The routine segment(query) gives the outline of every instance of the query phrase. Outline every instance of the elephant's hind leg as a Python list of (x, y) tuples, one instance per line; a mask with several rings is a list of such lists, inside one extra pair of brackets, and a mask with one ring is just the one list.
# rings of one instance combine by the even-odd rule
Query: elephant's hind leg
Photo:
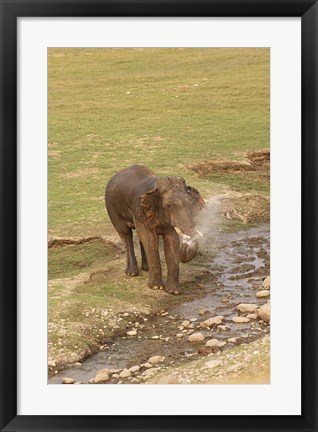
[(127, 263), (126, 274), (130, 276), (138, 276), (139, 274), (139, 270), (137, 264), (137, 262), (134, 250), (133, 241), (132, 229), (130, 228), (129, 227), (128, 233), (125, 234), (119, 233), (121, 239), (125, 247)]

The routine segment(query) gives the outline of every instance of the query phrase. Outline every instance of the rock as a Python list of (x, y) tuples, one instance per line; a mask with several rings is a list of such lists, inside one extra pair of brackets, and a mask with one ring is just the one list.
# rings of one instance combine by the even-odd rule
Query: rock
[(131, 367), (130, 366), (129, 371), (134, 373), (135, 372), (139, 371), (140, 370), (140, 366), (136, 365)]
[(125, 378), (131, 376), (131, 374), (130, 370), (129, 370), (125, 368), (125, 369), (122, 370), (119, 375), (120, 378)]
[(140, 381), (138, 378), (134, 377), (133, 379), (132, 377), (131, 383), (139, 383)]
[(115, 373), (112, 375), (112, 378), (118, 379), (119, 378), (119, 374)]
[(101, 384), (106, 382), (109, 381), (109, 375), (106, 373), (99, 373), (95, 376), (94, 380), (94, 384)]
[(155, 383), (160, 384), (177, 384), (179, 383), (178, 379), (175, 376), (171, 375), (167, 375), (169, 376), (164, 376), (159, 378)]
[(263, 321), (268, 322), (270, 321), (270, 305), (271, 304), (267, 303), (263, 305), (262, 305), (259, 310), (258, 315)]
[(246, 317), (246, 318), (251, 319), (257, 319), (257, 315), (258, 317), (257, 313), (249, 313), (251, 314), (247, 314)]
[(262, 286), (265, 290), (269, 290), (270, 288), (270, 276), (266, 277), (262, 284)]
[(204, 335), (201, 333), (199, 332), (191, 334), (188, 338), (188, 341), (193, 342), (199, 342), (204, 340)]
[(175, 336), (179, 338), (183, 337), (183, 333), (179, 333)]
[(143, 366), (148, 369), (153, 367), (154, 366), (150, 363), (148, 362), (143, 365)]
[(208, 309), (203, 309), (199, 310), (199, 315), (203, 315), (209, 312)]
[(64, 337), (68, 334), (67, 333), (65, 329), (61, 329), (57, 332), (57, 336), (60, 337)]
[(155, 367), (148, 369), (144, 371), (142, 375), (148, 377), (153, 375), (160, 369), (158, 368), (153, 368)]
[(56, 363), (53, 361), (48, 361), (48, 366), (51, 367), (56, 367)]
[(257, 292), (256, 295), (257, 298), (261, 298), (270, 296), (270, 292), (267, 290), (264, 290)]
[(62, 384), (74, 384), (75, 382), (76, 381), (72, 378), (65, 377), (63, 378), (62, 379)]
[(127, 335), (132, 336), (138, 335), (137, 334), (137, 330), (130, 330), (132, 331), (128, 331), (127, 334)]
[(234, 323), (246, 323), (250, 322), (250, 319), (245, 317), (233, 317), (232, 320)]
[(249, 313), (253, 313), (257, 309), (257, 305), (254, 304), (242, 303), (238, 305), (236, 309), (240, 311), (242, 313), (248, 312)]
[(88, 380), (89, 385), (90, 384), (93, 384), (94, 382), (94, 378), (92, 378)]
[(103, 369), (99, 371), (98, 371), (96, 375), (102, 374), (106, 374), (109, 375), (113, 372), (109, 369), (105, 368), (106, 369)]
[(190, 327), (188, 326), (192, 323), (188, 320), (184, 320), (186, 321), (183, 321), (181, 325), (185, 328)]
[(231, 343), (235, 343), (237, 340), (237, 338), (236, 337), (232, 337), (226, 340)]
[(152, 336), (152, 339), (157, 340), (155, 339), (159, 339), (159, 336), (155, 335), (156, 336)]
[(207, 362), (206, 361), (205, 366), (206, 368), (210, 368), (211, 369), (221, 365), (223, 363), (219, 360), (211, 360)]
[(200, 326), (201, 328), (205, 328), (210, 327), (215, 324), (221, 324), (224, 318), (223, 316), (215, 316), (217, 317), (210, 318), (200, 323)]
[(128, 311), (127, 313), (126, 311), (123, 315), (123, 316), (128, 317), (129, 315)]
[(211, 339), (207, 341), (205, 345), (209, 347), (221, 347), (227, 344), (225, 343), (227, 342), (223, 342), (216, 339)]
[(164, 362), (165, 358), (164, 356), (153, 356), (149, 358), (148, 362), (154, 365), (159, 363)]
[(218, 325), (217, 327), (217, 331), (227, 331), (231, 329), (227, 326), (225, 325)]

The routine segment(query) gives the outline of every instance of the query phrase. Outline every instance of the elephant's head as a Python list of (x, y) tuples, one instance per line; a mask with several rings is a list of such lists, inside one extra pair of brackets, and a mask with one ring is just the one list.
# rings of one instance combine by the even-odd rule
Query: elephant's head
[[(205, 205), (204, 200), (196, 189), (190, 186), (187, 186), (185, 181), (182, 177), (174, 176), (158, 177), (156, 183), (156, 187), (150, 190), (141, 197), (141, 204), (147, 216), (149, 224), (154, 227), (159, 226), (172, 226), (179, 229), (181, 233), (193, 239), (197, 236), (197, 232), (194, 219)], [(182, 258), (182, 246), (181, 249), (181, 261), (186, 262), (191, 254), (184, 253)], [(195, 249), (195, 243), (193, 243), (193, 252)]]

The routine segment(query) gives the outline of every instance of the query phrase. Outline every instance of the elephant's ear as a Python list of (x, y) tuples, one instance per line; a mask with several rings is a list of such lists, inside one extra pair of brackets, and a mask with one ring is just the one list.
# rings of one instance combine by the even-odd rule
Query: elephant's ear
[(144, 210), (148, 219), (153, 220), (156, 214), (156, 212), (159, 206), (160, 194), (158, 188), (155, 188), (142, 195), (141, 196), (141, 206)]

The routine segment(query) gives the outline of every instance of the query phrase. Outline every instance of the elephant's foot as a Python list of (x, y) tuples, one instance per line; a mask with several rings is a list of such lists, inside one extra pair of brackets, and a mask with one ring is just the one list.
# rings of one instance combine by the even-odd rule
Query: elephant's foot
[(163, 283), (162, 279), (150, 279), (148, 283), (148, 287), (155, 290), (163, 290), (165, 288), (164, 281)]
[(171, 284), (167, 283), (165, 287), (166, 292), (171, 293), (169, 294), (179, 295), (183, 293), (178, 285), (179, 284)]
[(139, 275), (139, 271), (138, 267), (135, 267), (131, 266), (133, 267), (128, 266), (126, 270), (126, 275), (134, 277), (134, 276), (138, 276)]
[(149, 268), (148, 263), (142, 263), (142, 270), (148, 272), (149, 270)]

